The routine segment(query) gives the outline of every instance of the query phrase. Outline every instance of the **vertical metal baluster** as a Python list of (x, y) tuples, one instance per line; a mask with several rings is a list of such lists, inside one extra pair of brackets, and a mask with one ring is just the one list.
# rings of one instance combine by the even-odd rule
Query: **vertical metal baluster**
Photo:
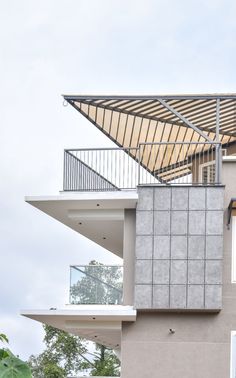
[(73, 155), (71, 162), (73, 163), (71, 164), (72, 170), (72, 192), (74, 189), (74, 168), (75, 160)]
[(121, 150), (119, 150), (119, 188), (121, 188), (121, 174), (122, 170), (121, 165)]

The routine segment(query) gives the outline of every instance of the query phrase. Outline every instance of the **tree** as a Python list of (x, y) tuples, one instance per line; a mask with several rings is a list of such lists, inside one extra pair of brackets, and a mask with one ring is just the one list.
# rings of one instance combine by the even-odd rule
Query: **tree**
[(44, 341), (46, 345), (46, 349), (38, 356), (30, 356), (29, 362), (32, 372), (34, 378), (60, 378), (77, 372), (86, 366), (88, 366), (90, 362), (85, 355), (87, 351), (86, 342), (80, 338), (69, 334), (66, 332), (47, 325), (43, 326), (45, 332)]
[(94, 366), (91, 372), (92, 377), (93, 376), (108, 376), (112, 377), (121, 375), (119, 373), (120, 363), (117, 357), (113, 351), (109, 349), (108, 349), (102, 345), (97, 344), (96, 346), (97, 352), (96, 356), (94, 360)]
[(37, 356), (31, 356), (29, 360), (30, 367), (34, 378), (63, 378), (68, 376), (77, 374), (80, 370), (87, 369), (91, 369), (91, 376), (115, 376), (119, 375), (119, 361), (112, 350), (108, 349), (104, 346), (96, 345), (96, 352), (94, 353), (89, 352), (88, 347), (88, 343), (83, 339), (79, 337), (71, 335), (66, 332), (44, 324), (45, 335), (44, 340), (47, 349)]
[[(30, 378), (32, 377), (30, 369), (28, 365), (13, 354), (9, 349), (5, 348), (0, 348), (0, 378)], [(2, 334), (0, 334), (0, 341), (3, 343), (8, 343), (8, 339), (6, 335)]]
[[(60, 378), (78, 373), (80, 370), (90, 368), (93, 376), (117, 376), (119, 372), (119, 361), (113, 351), (105, 347), (96, 344), (96, 353), (91, 353), (88, 349), (88, 344), (84, 339), (69, 334), (64, 331), (46, 325), (44, 326), (45, 334), (44, 341), (46, 345), (45, 351), (38, 356), (31, 356), (29, 360), (32, 372), (34, 378)], [(74, 266), (72, 271), (74, 284), (71, 287), (71, 303), (96, 304), (111, 304), (120, 303), (122, 295), (122, 271), (120, 267), (114, 266), (107, 267), (93, 260), (85, 267), (80, 267)]]

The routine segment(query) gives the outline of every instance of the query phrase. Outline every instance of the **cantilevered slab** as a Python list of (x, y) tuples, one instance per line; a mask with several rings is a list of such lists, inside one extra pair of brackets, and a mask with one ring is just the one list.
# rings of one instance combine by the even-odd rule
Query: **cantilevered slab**
[(119, 191), (117, 192), (94, 192), (72, 193), (62, 193), (56, 196), (37, 196), (33, 197), (29, 196), (25, 198), (26, 202), (37, 208), (47, 214), (105, 248), (122, 258), (123, 252), (123, 234), (124, 210), (127, 209), (135, 208), (138, 196), (136, 191)]
[(107, 306), (81, 305), (74, 305), (72, 306), (68, 306), (64, 309), (44, 310), (22, 310), (21, 314), (29, 318), (65, 331), (75, 335), (83, 337), (87, 339), (101, 344), (113, 349), (120, 349), (121, 337), (121, 329), (123, 321), (134, 322), (136, 319), (136, 311), (130, 306), (125, 306), (111, 305)]
[[(236, 106), (236, 94), (211, 94), (209, 95), (166, 95), (144, 96), (128, 96), (64, 95), (64, 99), (69, 103), (115, 143), (118, 147), (135, 148), (143, 144), (157, 143), (156, 147), (143, 147), (137, 156), (136, 152), (129, 151), (130, 156), (139, 161), (151, 173), (159, 173), (163, 169), (167, 172), (176, 162), (181, 160), (181, 166), (187, 166), (195, 154), (207, 152), (212, 147), (209, 142), (221, 142), (226, 150), (229, 144), (236, 142), (236, 120), (235, 116)], [(171, 154), (171, 162), (166, 157), (169, 153), (168, 148), (174, 148), (167, 144), (176, 142), (189, 143), (200, 143), (207, 142), (209, 144), (192, 145), (184, 149), (180, 146), (175, 148), (175, 153)], [(152, 155), (159, 156), (155, 160), (151, 159)], [(186, 175), (190, 171), (186, 169)], [(159, 143), (165, 144), (160, 147)]]

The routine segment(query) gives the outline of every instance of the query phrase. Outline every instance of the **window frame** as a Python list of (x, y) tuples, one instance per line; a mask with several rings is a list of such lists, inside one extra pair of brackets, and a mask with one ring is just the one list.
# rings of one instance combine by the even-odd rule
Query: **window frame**
[[(236, 360), (235, 356), (233, 359), (233, 354), (236, 354), (236, 331), (231, 331), (231, 335), (230, 352), (230, 378), (235, 378), (236, 376)], [(233, 340), (235, 337), (235, 347), (233, 344)], [(233, 363), (234, 361), (234, 365)], [(234, 372), (234, 376), (233, 374)]]
[[(215, 167), (215, 160), (210, 160), (210, 161), (203, 163), (199, 165), (199, 182), (203, 183), (203, 169), (206, 167), (212, 166), (211, 165)], [(209, 184), (210, 180), (209, 177), (207, 177), (207, 181)], [(215, 172), (214, 173), (215, 175)]]

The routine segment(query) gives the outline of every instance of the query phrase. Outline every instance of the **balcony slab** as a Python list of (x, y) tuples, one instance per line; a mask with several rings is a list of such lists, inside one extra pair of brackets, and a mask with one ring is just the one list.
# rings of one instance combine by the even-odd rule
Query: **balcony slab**
[(87, 339), (106, 346), (110, 348), (120, 350), (122, 322), (134, 322), (136, 319), (136, 310), (134, 310), (132, 306), (110, 305), (69, 305), (62, 309), (40, 310), (22, 310), (21, 315), (48, 325), (52, 326), (70, 333)]

